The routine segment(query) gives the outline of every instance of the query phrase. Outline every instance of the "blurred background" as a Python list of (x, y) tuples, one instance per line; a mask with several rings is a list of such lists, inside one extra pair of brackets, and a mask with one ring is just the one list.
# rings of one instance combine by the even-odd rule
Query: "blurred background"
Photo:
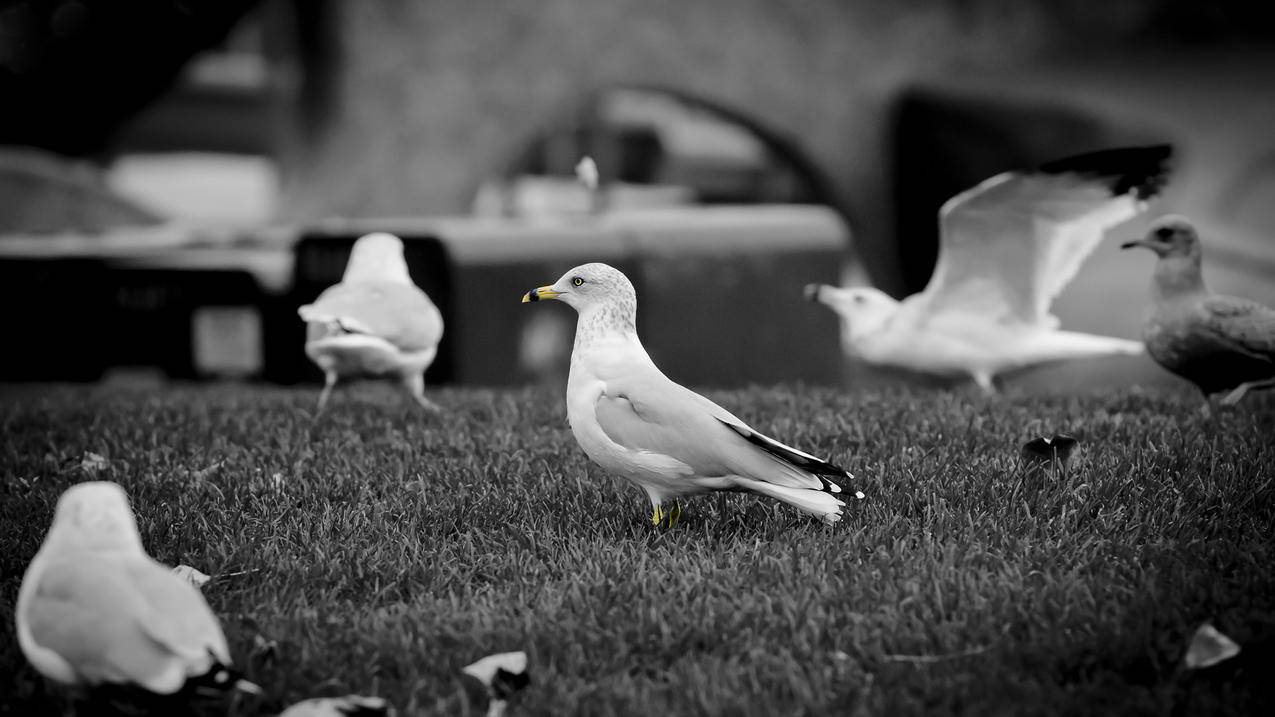
[[(0, 380), (92, 380), (138, 370), (168, 377), (319, 381), (303, 353), (304, 331), (295, 309), (339, 279), (352, 240), (375, 229), (403, 236), (413, 277), (443, 310), (448, 331), (426, 381), (489, 385), (563, 380), (574, 322), (571, 311), (520, 307), (520, 294), (585, 261), (607, 261), (625, 270), (639, 288), (640, 333), (654, 359), (676, 380), (709, 387), (792, 380), (844, 384), (896, 380), (843, 358), (832, 312), (801, 300), (805, 283), (873, 284), (899, 297), (923, 289), (935, 262), (938, 206), (949, 196), (997, 172), (1115, 145), (1171, 141), (1178, 150), (1174, 176), (1147, 218), (1172, 211), (1195, 219), (1205, 238), (1206, 277), (1212, 288), (1275, 305), (1275, 27), (1260, 3), (1060, 0), (806, 1), (504, 0), (2, 0), (0, 4), (0, 293), (8, 310)], [(1148, 308), (1152, 257), (1118, 250), (1118, 240), (1141, 235), (1145, 219), (1112, 232), (1054, 307), (1065, 328), (1134, 338)], [(1035, 369), (1009, 379), (1026, 389), (1176, 381), (1145, 358), (1122, 358)], [(603, 183), (596, 202), (572, 177), (582, 154), (596, 157)]]

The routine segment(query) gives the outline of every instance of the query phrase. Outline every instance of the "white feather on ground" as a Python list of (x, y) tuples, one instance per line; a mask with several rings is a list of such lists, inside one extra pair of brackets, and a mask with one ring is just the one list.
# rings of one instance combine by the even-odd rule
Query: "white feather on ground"
[(232, 687), (256, 691), (255, 685), (233, 680), (227, 642), (216, 619), (197, 588), (145, 554), (124, 490), (112, 482), (87, 482), (70, 487), (59, 500), (51, 528), (23, 578), (16, 609), (16, 623), (20, 648), (30, 663), (47, 678), (68, 686), (131, 685), (159, 695), (174, 694), (193, 678), (209, 678), (209, 686)]
[(577, 309), (578, 317), (567, 391), (567, 415), (577, 441), (593, 461), (643, 487), (652, 503), (654, 523), (661, 521), (663, 502), (684, 496), (718, 490), (744, 491), (770, 496), (831, 523), (840, 519), (844, 503), (835, 496), (842, 490), (834, 480), (853, 480), (847, 471), (760, 434), (738, 418), (706, 398), (668, 379), (652, 362), (636, 334), (636, 296), (631, 283), (619, 270), (596, 262), (571, 269), (554, 284), (527, 293), (524, 302), (557, 298)]
[(306, 353), (325, 373), (325, 385), (319, 399), (319, 409), (324, 407), (338, 379), (359, 377), (385, 377), (397, 380), (406, 388), (417, 403), (430, 410), (439, 410), (424, 395), (424, 372), (432, 364), (443, 334), (443, 317), (429, 297), (412, 282), (404, 256), (402, 240), (390, 234), (373, 232), (356, 241), (341, 282), (327, 289), (311, 304), (300, 307), (297, 312), (307, 324)]
[(947, 201), (940, 211), (940, 247), (936, 267), (925, 290), (900, 302), (873, 288), (842, 289), (818, 284), (806, 287), (807, 297), (830, 306), (841, 318), (844, 349), (870, 363), (947, 376), (967, 375), (988, 392), (997, 373), (1044, 362), (1143, 352), (1141, 342), (1061, 330), (1048, 309), (1103, 238), (1107, 230), (1139, 214), (1164, 181), (1170, 147), (1160, 146), (1099, 151), (1050, 163), (1030, 172), (1011, 172), (997, 175)]

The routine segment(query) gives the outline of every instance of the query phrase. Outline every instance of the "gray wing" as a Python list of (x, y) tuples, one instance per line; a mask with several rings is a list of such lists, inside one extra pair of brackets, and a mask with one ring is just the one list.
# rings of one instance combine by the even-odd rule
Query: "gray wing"
[(713, 402), (660, 376), (639, 381), (631, 380), (620, 383), (609, 383), (595, 406), (597, 420), (602, 429), (615, 443), (630, 449), (668, 456), (688, 466), (700, 477), (740, 476), (788, 487), (838, 492), (839, 488), (815, 472), (849, 477), (849, 473), (760, 434)]
[(413, 285), (387, 282), (343, 283), (328, 288), (312, 304), (299, 308), (300, 316), (308, 322), (317, 323), (337, 321), (345, 331), (377, 336), (404, 350), (413, 351), (431, 348), (437, 345), (443, 335), (443, 322), (440, 312), (425, 293)]
[(1205, 314), (1205, 319), (1200, 328), (1213, 338), (1234, 350), (1255, 358), (1275, 363), (1275, 310), (1253, 301), (1235, 297), (1219, 295), (1207, 298), (1202, 304)]

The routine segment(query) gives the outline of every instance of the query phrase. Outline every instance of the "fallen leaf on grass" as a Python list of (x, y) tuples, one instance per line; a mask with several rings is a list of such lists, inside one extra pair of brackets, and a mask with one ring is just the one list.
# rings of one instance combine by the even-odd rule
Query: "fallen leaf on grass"
[(311, 698), (290, 706), (278, 717), (355, 717), (390, 716), (394, 714), (394, 710), (384, 698), (355, 695), (333, 698)]
[(179, 565), (171, 570), (172, 572), (179, 577), (189, 582), (197, 588), (201, 588), (210, 581), (211, 577), (195, 568), (187, 565)]
[(1056, 460), (1062, 465), (1066, 464), (1074, 448), (1079, 442), (1076, 438), (1063, 434), (1056, 434), (1051, 437), (1039, 437), (1025, 443), (1022, 447), (1021, 455), (1028, 462), (1035, 465), (1050, 465)]
[(1234, 657), (1240, 652), (1240, 646), (1224, 634), (1217, 630), (1210, 623), (1204, 623), (1196, 630), (1183, 661), (1187, 669), (1198, 669), (1210, 667)]
[(109, 463), (107, 459), (101, 455), (93, 452), (85, 452), (85, 453), (79, 465), (80, 469), (87, 473), (94, 474), (108, 467)]

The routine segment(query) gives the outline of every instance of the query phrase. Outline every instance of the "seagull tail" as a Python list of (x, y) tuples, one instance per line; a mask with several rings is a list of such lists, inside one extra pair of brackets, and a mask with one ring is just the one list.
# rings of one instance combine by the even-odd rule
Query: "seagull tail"
[(830, 493), (818, 490), (786, 487), (762, 481), (747, 479), (739, 479), (739, 487), (752, 492), (770, 497), (790, 505), (802, 511), (818, 517), (825, 523), (832, 524), (840, 520), (842, 516), (842, 508), (846, 504)]
[(1117, 355), (1139, 355), (1145, 352), (1143, 342), (1078, 332), (1060, 331), (1052, 331), (1033, 341), (1033, 348), (1030, 363), (1089, 358)]

